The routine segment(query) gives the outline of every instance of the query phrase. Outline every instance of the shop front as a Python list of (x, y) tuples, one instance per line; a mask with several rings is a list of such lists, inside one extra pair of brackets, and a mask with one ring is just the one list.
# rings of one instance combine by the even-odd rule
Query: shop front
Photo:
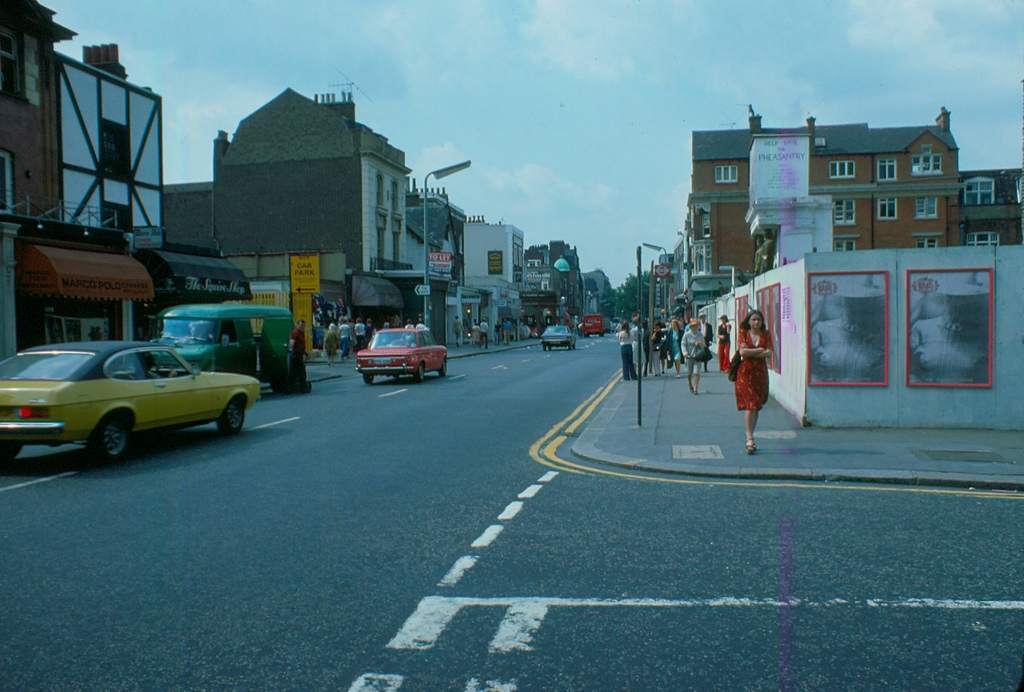
[(153, 300), (139, 303), (135, 307), (135, 338), (144, 339), (154, 338), (157, 334), (157, 315), (166, 308), (184, 304), (217, 303), (228, 301), (248, 301), (252, 299), (250, 283), (242, 271), (226, 259), (213, 255), (202, 255), (166, 250), (139, 250), (135, 255), (145, 267), (152, 279), (155, 293)]
[(406, 302), (400, 289), (391, 280), (369, 275), (352, 275), (351, 280), (351, 310), (353, 319), (371, 319), (376, 329), (386, 322), (396, 323), (402, 320), (402, 315), (409, 312), (406, 308)]
[(154, 287), (150, 276), (142, 264), (126, 254), (20, 242), (16, 248), (16, 282), (17, 346), (19, 350), (37, 345), (76, 341), (132, 338), (132, 301), (148, 301), (154, 298)]

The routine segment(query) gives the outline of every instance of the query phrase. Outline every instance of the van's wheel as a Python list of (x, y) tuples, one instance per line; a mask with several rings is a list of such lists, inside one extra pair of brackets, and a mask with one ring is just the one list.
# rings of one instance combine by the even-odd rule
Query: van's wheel
[(105, 462), (115, 462), (124, 459), (130, 450), (132, 421), (131, 416), (126, 413), (115, 412), (110, 414), (100, 421), (90, 436), (86, 447), (92, 455)]
[(219, 432), (225, 435), (234, 435), (240, 433), (244, 425), (246, 400), (242, 395), (235, 395), (228, 403), (220, 415), (217, 421), (217, 425)]
[(446, 358), (442, 360), (442, 364), (438, 372), (439, 377), (445, 377), (447, 373), (447, 360)]
[(418, 383), (423, 381), (425, 372), (425, 368), (423, 363), (421, 362), (418, 366), (413, 376), (414, 377), (414, 381)]
[(23, 445), (20, 443), (5, 441), (0, 441), (0, 462), (9, 461), (14, 459), (20, 451)]
[(374, 381), (374, 375), (370, 374), (363, 374), (362, 377), (365, 384), (372, 385)]

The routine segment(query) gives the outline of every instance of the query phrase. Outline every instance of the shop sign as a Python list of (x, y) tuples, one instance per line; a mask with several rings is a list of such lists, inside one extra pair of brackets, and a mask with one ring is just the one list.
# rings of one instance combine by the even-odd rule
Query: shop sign
[(220, 294), (230, 297), (247, 298), (250, 294), (247, 283), (235, 281), (227, 281), (216, 279), (187, 276), (179, 278), (181, 289), (185, 292)]
[(429, 274), (450, 279), (452, 273), (453, 261), (453, 253), (444, 251), (432, 251), (428, 253)]
[(304, 255), (290, 255), (290, 269), (291, 293), (317, 293), (320, 289), (320, 270), (318, 254), (306, 254)]
[(156, 226), (143, 226), (133, 228), (133, 245), (135, 249), (161, 249), (164, 243), (163, 228)]
[(488, 261), (488, 274), (493, 275), (501, 275), (503, 272), (503, 251), (497, 250), (495, 251), (488, 251), (487, 255)]

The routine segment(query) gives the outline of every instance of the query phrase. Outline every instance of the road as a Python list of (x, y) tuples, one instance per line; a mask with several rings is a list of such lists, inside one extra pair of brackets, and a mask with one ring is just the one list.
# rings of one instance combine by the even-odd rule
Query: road
[(316, 385), (310, 396), (268, 396), (251, 411), (242, 436), (220, 439), (212, 425), (143, 439), (134, 458), (114, 466), (92, 466), (75, 449), (33, 450), (0, 469), (0, 554), (4, 555), (0, 671), (3, 689), (157, 689), (182, 688), (471, 690), (720, 689), (1014, 689), (1020, 679), (1024, 639), (1024, 504), (1009, 497), (891, 492), (881, 485), (841, 491), (814, 484), (669, 483), (574, 472), (537, 453), (535, 444), (611, 379), (617, 366), (617, 346), (609, 337), (580, 341), (579, 351), (543, 353), (538, 347), (453, 361), (447, 378), (365, 385), (354, 374)]

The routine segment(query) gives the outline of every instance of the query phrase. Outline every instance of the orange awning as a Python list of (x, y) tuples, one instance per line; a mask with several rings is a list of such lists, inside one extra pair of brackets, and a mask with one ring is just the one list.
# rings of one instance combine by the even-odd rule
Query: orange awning
[(26, 245), (17, 266), (18, 290), (31, 295), (52, 295), (91, 300), (145, 300), (154, 298), (154, 288), (151, 277), (143, 265), (128, 255), (85, 251), (41, 245)]

